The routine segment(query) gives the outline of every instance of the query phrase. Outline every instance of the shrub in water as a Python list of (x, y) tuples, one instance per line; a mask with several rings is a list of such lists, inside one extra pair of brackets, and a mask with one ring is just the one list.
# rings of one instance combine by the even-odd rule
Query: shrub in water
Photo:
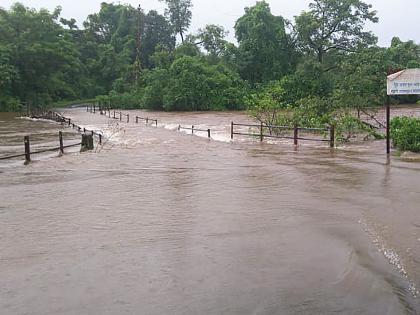
[(410, 117), (397, 117), (392, 119), (391, 124), (391, 137), (393, 145), (401, 151), (405, 151), (420, 152), (420, 118)]

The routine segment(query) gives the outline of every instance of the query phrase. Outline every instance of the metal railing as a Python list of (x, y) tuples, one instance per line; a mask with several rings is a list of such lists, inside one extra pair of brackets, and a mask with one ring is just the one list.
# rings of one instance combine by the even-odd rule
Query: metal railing
[[(293, 140), (295, 145), (298, 145), (299, 141), (328, 142), (332, 148), (335, 146), (335, 126), (333, 125), (323, 128), (302, 127), (296, 126), (290, 126), (270, 125), (262, 123), (258, 124), (248, 124), (231, 122), (231, 139), (234, 140), (234, 135), (238, 135), (255, 137), (259, 137), (261, 142), (266, 138), (288, 139)], [(211, 138), (211, 129), (198, 129), (193, 125), (189, 127), (178, 125), (177, 130), (190, 130), (192, 135), (195, 132), (206, 132), (208, 137)], [(301, 136), (301, 132), (324, 133), (329, 134), (329, 138), (325, 139), (307, 137)], [(135, 116), (135, 123), (139, 124), (139, 121), (143, 121), (147, 124), (152, 123), (157, 126), (159, 120), (146, 117)], [(122, 121), (122, 117), (125, 116), (128, 124), (130, 121), (130, 116), (120, 111), (113, 110), (113, 118)], [(258, 133), (254, 133), (235, 131), (235, 126), (240, 127), (258, 128)], [(293, 131), (293, 136), (284, 135), (280, 134), (279, 130), (282, 131)], [(95, 113), (95, 105), (91, 106), (87, 106), (87, 111)], [(109, 107), (105, 109), (105, 115), (107, 110), (111, 118), (111, 110)], [(269, 133), (265, 132), (269, 129)], [(99, 110), (102, 112), (103, 108)]]
[[(30, 145), (30, 136), (24, 136), (24, 153), (0, 157), (0, 160), (4, 160), (13, 159), (21, 157), (25, 157), (25, 162), (28, 163), (31, 161), (31, 155), (39, 154), (43, 153), (57, 151), (58, 149), (62, 155), (64, 153), (64, 149), (81, 145), (81, 142), (76, 143), (67, 145), (64, 145), (63, 136), (62, 131), (59, 131), (59, 146), (51, 148), (44, 149), (33, 152), (31, 152)], [(39, 112), (29, 114), (30, 117), (35, 118), (39, 118), (51, 120), (65, 124), (69, 127), (71, 127), (79, 132), (90, 134), (93, 136), (97, 136), (99, 144), (102, 144), (104, 136), (101, 132), (97, 132), (92, 130), (88, 130), (85, 128), (72, 123), (70, 118), (67, 118), (55, 112), (51, 111), (47, 111), (43, 113)]]
[(28, 136), (24, 136), (24, 153), (8, 156), (0, 157), (0, 160), (5, 160), (17, 158), (21, 157), (25, 157), (25, 162), (28, 163), (31, 161), (31, 155), (39, 154), (49, 152), (58, 151), (62, 154), (64, 154), (64, 149), (81, 145), (81, 142), (76, 143), (68, 145), (64, 145), (62, 133), (62, 131), (59, 131), (59, 146), (57, 147), (49, 148), (40, 150), (33, 152), (31, 152), (30, 145), (30, 137)]
[(148, 117), (144, 118), (145, 117), (136, 116), (136, 123), (139, 123), (139, 121), (144, 121), (147, 126), (149, 123), (153, 123), (156, 127), (158, 124), (158, 120), (156, 119), (152, 119)]
[(191, 130), (191, 134), (194, 135), (194, 132), (203, 132), (207, 133), (208, 138), (211, 139), (211, 129), (203, 129), (195, 128), (195, 126), (193, 125), (190, 127), (186, 127), (179, 125), (178, 127), (178, 131), (183, 130)]
[[(335, 129), (334, 124), (326, 128), (311, 128), (306, 127), (290, 126), (268, 125), (261, 123), (259, 125), (255, 124), (249, 124), (237, 123), (231, 122), (231, 139), (233, 140), (235, 135), (241, 135), (246, 136), (259, 137), (261, 142), (266, 138), (290, 139), (293, 140), (295, 145), (298, 145), (299, 140), (302, 141), (326, 142), (330, 142), (330, 147), (335, 147)], [(299, 131), (314, 132), (329, 132), (329, 139), (309, 138), (299, 136)], [(239, 126), (253, 128), (258, 128), (259, 133), (255, 133), (235, 132), (235, 126)], [(275, 134), (272, 133), (273, 130), (284, 130), (293, 131), (293, 136), (290, 136)], [(266, 130), (270, 130), (270, 134), (263, 133)]]

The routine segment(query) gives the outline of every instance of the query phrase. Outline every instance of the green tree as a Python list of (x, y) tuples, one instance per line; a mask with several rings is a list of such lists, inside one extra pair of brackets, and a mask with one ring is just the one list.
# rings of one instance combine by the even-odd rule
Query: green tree
[(141, 40), (141, 54), (142, 62), (145, 68), (151, 68), (152, 64), (150, 58), (154, 54), (156, 49), (161, 50), (173, 51), (175, 48), (176, 39), (172, 32), (171, 26), (168, 20), (163, 16), (152, 10), (145, 17), (145, 26), (144, 34)]
[(364, 31), (364, 26), (367, 21), (373, 22), (377, 22), (376, 11), (371, 10), (372, 6), (359, 0), (316, 0), (309, 4), (310, 11), (302, 12), (300, 16), (295, 17), (295, 26), (298, 39), (303, 49), (311, 53), (315, 53), (319, 62), (323, 62), (326, 54), (330, 52), (351, 52), (362, 46), (368, 46), (376, 43), (376, 37), (370, 32)]
[(293, 74), (287, 75), (280, 80), (284, 91), (283, 99), (290, 106), (296, 106), (299, 100), (305, 98), (312, 96), (322, 97), (326, 97), (330, 95), (334, 88), (335, 78), (334, 74), (324, 69), (323, 66), (316, 61), (308, 58), (307, 60), (303, 61), (297, 66), (296, 70)]
[[(8, 85), (10, 89), (9, 93), (15, 98), (33, 105), (45, 105), (52, 101), (64, 98), (73, 98), (79, 95), (78, 87), (80, 82), (77, 77), (82, 68), (79, 58), (79, 53), (71, 37), (67, 34), (58, 21), (61, 10), (59, 7), (51, 13), (43, 9), (38, 11), (27, 8), (17, 3), (8, 11), (0, 9), (0, 47), (6, 47), (6, 50), (2, 49), (3, 63), (6, 59), (7, 64), (2, 66), (3, 70), (8, 69)], [(1, 94), (5, 93), (2, 89)]]
[(188, 30), (191, 23), (192, 15), (191, 9), (192, 7), (192, 0), (159, 0), (166, 3), (167, 7), (165, 12), (174, 29), (176, 33), (180, 35), (182, 43), (184, 43), (184, 33)]
[(234, 109), (239, 109), (244, 107), (244, 97), (246, 93), (245, 85), (238, 75), (232, 72), (228, 69), (220, 65), (216, 66), (211, 66), (198, 57), (183, 56), (175, 60), (171, 66), (169, 72), (170, 79), (165, 90), (163, 99), (164, 109), (169, 111), (174, 110), (180, 111), (189, 110), (211, 110)]
[(168, 86), (169, 76), (169, 71), (166, 69), (156, 68), (145, 73), (145, 81), (148, 83), (144, 89), (142, 104), (145, 108), (156, 110), (164, 110), (164, 92)]
[(202, 45), (205, 50), (213, 57), (221, 57), (225, 53), (228, 42), (225, 39), (228, 33), (222, 26), (216, 25), (210, 24), (212, 25), (206, 25), (203, 29), (199, 29), (198, 34), (193, 38), (197, 41), (196, 45)]
[(363, 49), (355, 53), (348, 55), (342, 62), (339, 67), (340, 76), (337, 76), (336, 83), (336, 88), (334, 95), (337, 102), (343, 107), (361, 109), (378, 105), (383, 104), (386, 90), (386, 79), (387, 69), (390, 63), (386, 48), (372, 47), (368, 49)]
[(392, 64), (388, 65), (391, 66), (395, 69), (400, 68), (416, 68), (420, 67), (420, 46), (415, 43), (414, 41), (410, 40), (406, 42), (401, 41), (398, 37), (394, 37), (391, 42), (391, 46), (388, 50), (389, 59)]
[(235, 33), (239, 44), (238, 51), (238, 67), (243, 78), (253, 83), (260, 83), (278, 79), (291, 71), (295, 56), (292, 44), (290, 38), (286, 32), (286, 21), (280, 16), (275, 16), (271, 13), (269, 5), (264, 1), (258, 1), (255, 6), (245, 9), (245, 14), (236, 21), (235, 28)]

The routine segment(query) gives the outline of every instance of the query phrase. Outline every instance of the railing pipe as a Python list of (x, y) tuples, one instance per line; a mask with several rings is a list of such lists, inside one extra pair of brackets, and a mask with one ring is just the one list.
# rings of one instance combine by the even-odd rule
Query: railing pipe
[(59, 140), (60, 150), (61, 154), (65, 154), (64, 153), (63, 138), (62, 131), (59, 131)]

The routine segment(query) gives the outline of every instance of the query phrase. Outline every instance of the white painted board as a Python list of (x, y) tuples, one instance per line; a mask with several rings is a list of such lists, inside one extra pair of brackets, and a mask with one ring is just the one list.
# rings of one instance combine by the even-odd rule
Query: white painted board
[(420, 69), (406, 69), (391, 75), (387, 76), (387, 95), (420, 95)]

